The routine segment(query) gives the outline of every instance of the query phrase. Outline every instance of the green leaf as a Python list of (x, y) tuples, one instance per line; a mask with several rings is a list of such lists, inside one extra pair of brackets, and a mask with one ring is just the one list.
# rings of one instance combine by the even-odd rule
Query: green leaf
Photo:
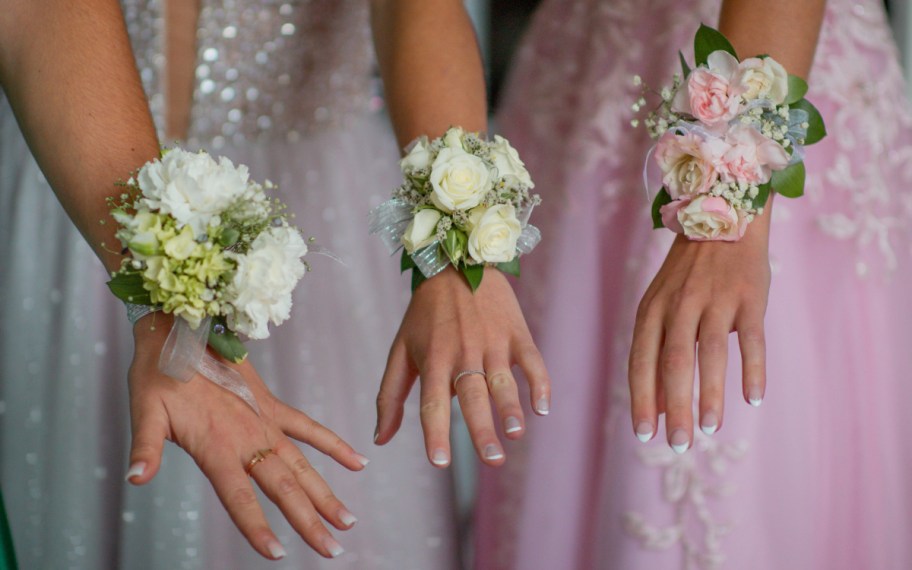
[(687, 78), (691, 72), (691, 69), (688, 64), (683, 53), (684, 52), (679, 51), (679, 58), (682, 69), (683, 78)]
[(795, 198), (802, 196), (804, 192), (804, 188), (806, 173), (803, 161), (790, 166), (783, 170), (773, 172), (770, 182), (774, 191), (786, 197)]
[(826, 128), (822, 116), (815, 106), (805, 98), (790, 106), (792, 108), (803, 109), (808, 113), (809, 117), (808, 122), (809, 126), (805, 140), (805, 145), (811, 145), (816, 143), (823, 139), (827, 134)]
[(520, 259), (517, 254), (511, 262), (505, 262), (497, 264), (497, 268), (501, 271), (507, 274), (512, 275), (516, 277), (520, 277)]
[(788, 94), (785, 103), (791, 105), (803, 99), (808, 90), (808, 85), (804, 79), (794, 75), (788, 75)]
[(416, 265), (413, 259), (410, 255), (405, 248), (403, 248), (400, 263), (400, 272), (404, 272), (410, 269), (415, 269)]
[(720, 50), (728, 52), (737, 59), (737, 53), (732, 45), (725, 36), (718, 31), (701, 23), (701, 26), (697, 32), (694, 40), (695, 58), (695, 62), (697, 66), (706, 64), (709, 55), (714, 52)]
[(116, 297), (121, 300), (127, 302), (140, 305), (152, 305), (151, 295), (143, 286), (143, 278), (141, 273), (136, 271), (122, 272), (117, 273), (107, 284), (109, 288)]
[(771, 183), (768, 182), (758, 187), (759, 191), (757, 196), (752, 200), (752, 204), (754, 208), (760, 208), (765, 207), (768, 201), (769, 197), (772, 187)]
[(475, 265), (463, 265), (461, 269), (462, 272), (466, 278), (473, 292), (474, 293), (480, 285), (484, 274), (484, 265), (480, 264)]
[[(208, 343), (216, 352), (229, 361), (236, 363), (242, 362), (246, 357), (248, 353), (244, 345), (237, 335), (228, 329), (224, 319), (212, 319)], [(223, 333), (218, 334), (213, 330), (218, 323), (225, 328)]]
[(660, 211), (661, 207), (673, 201), (664, 186), (656, 196), (652, 205), (652, 217), (654, 229), (664, 228)]
[(467, 237), (466, 233), (454, 227), (447, 231), (446, 237), (442, 245), (444, 250), (451, 262), (455, 265), (461, 260), (464, 254), (467, 242)]
[(416, 267), (412, 269), (411, 290), (413, 292), (427, 279), (419, 269)]
[(227, 248), (232, 246), (236, 244), (240, 236), (240, 232), (234, 228), (226, 228), (221, 234), (219, 238), (219, 242), (223, 247)]

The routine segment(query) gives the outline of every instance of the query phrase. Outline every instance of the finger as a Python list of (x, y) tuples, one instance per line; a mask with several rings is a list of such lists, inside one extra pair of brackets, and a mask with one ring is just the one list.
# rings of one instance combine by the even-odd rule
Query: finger
[(539, 351), (530, 338), (528, 341), (520, 343), (513, 347), (515, 358), (514, 364), (518, 365), (524, 373), (530, 388), (530, 396), (532, 407), (536, 414), (544, 416), (549, 414), (551, 401), (551, 380), (543, 359)]
[(369, 463), (368, 459), (354, 450), (351, 446), (335, 433), (299, 410), (285, 404), (278, 404), (277, 409), (277, 420), (284, 433), (295, 439), (311, 446), (332, 458), (340, 464), (353, 471), (360, 471)]
[(286, 440), (275, 447), (276, 452), (285, 463), (299, 484), (305, 491), (307, 495), (322, 517), (341, 530), (346, 530), (352, 527), (358, 520), (335, 495), (327, 483), (314, 468), (298, 448)]
[(666, 404), (666, 429), (669, 444), (676, 453), (685, 453), (693, 440), (693, 397), (696, 337), (699, 324), (700, 313), (679, 306), (667, 329), (662, 354), (661, 372), (663, 380)]
[(761, 404), (765, 394), (766, 382), (766, 355), (763, 308), (754, 306), (741, 313), (736, 321), (736, 328), (738, 332), (739, 345), (742, 357), (743, 393), (746, 400), (752, 405), (756, 407)]
[(449, 381), (449, 375), (448, 371), (432, 369), (428, 372), (422, 374), (421, 382), (420, 407), (420, 417), (425, 439), (427, 455), (432, 464), (442, 468), (448, 466), (450, 462), (450, 446), (449, 439), (450, 409), (452, 396)]
[(133, 433), (130, 456), (130, 465), (126, 475), (126, 481), (136, 485), (142, 485), (150, 482), (157, 473), (160, 466), (164, 443), (170, 431), (167, 412), (157, 404), (150, 404), (144, 408), (140, 408), (134, 413), (133, 422)]
[(700, 376), (700, 426), (702, 431), (708, 435), (714, 434), (721, 425), (724, 408), (724, 388), (727, 365), (728, 339), (732, 324), (729, 314), (717, 311), (705, 314), (699, 328), (698, 352)]
[(404, 404), (411, 390), (416, 378), (414, 368), (410, 365), (406, 345), (397, 339), (391, 347), (376, 403), (377, 409), (377, 422), (374, 441), (380, 446), (391, 440), (400, 428), (404, 413)]
[(489, 392), (494, 401), (501, 423), (502, 428), (506, 438), (517, 439), (522, 436), (524, 428), (524, 416), (520, 402), (518, 387), (506, 360), (492, 359), (485, 367), (487, 374), (486, 380)]
[(641, 442), (650, 441), (656, 433), (659, 409), (657, 400), (664, 403), (664, 394), (658, 393), (665, 390), (658, 383), (657, 372), (660, 367), (660, 353), (663, 336), (663, 329), (661, 311), (656, 305), (644, 301), (638, 310), (628, 362), (628, 378), (631, 401), (631, 411), (634, 433)]
[(661, 374), (661, 365), (659, 361), (657, 361), (656, 380), (656, 407), (658, 415), (666, 414), (666, 400), (663, 380)]
[(258, 502), (255, 490), (240, 464), (236, 455), (227, 451), (213, 449), (212, 455), (215, 459), (211, 462), (205, 460), (199, 461), (200, 468), (210, 481), (217, 495), (234, 523), (255, 550), (263, 556), (274, 560), (283, 558), (286, 554), (283, 547), (276, 537), (269, 525)]
[(471, 437), (479, 457), (484, 463), (491, 465), (499, 465), (504, 462), (505, 456), (502, 446), (496, 434), (491, 409), (490, 396), (485, 378), (479, 374), (472, 374), (461, 377), (455, 386), (456, 394)]
[(317, 552), (327, 558), (335, 558), (344, 552), (343, 548), (332, 536), (321, 520), (319, 515), (308, 495), (285, 463), (278, 457), (271, 453), (251, 468), (250, 474), (270, 500), (275, 503), (296, 532)]

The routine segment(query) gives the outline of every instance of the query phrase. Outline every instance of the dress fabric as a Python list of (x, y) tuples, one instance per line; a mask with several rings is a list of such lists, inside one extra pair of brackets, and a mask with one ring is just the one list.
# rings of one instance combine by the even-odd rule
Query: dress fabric
[[(363, 473), (351, 473), (308, 447), (305, 454), (359, 520), (352, 531), (334, 532), (347, 553), (330, 562), (313, 553), (266, 499), (267, 515), (289, 555), (279, 563), (261, 559), (234, 527), (208, 483), (188, 456), (169, 443), (160, 473), (150, 485), (139, 489), (122, 483), (128, 460), (129, 434), (126, 380), (133, 340), (123, 306), (105, 289), (105, 272), (66, 217), (31, 157), (6, 101), (0, 96), (0, 459), (0, 475), (21, 566), (30, 569), (222, 570), (343, 568), (404, 570), (449, 569), (459, 565), (450, 475), (427, 464), (414, 400), (409, 402), (401, 435), (382, 449), (373, 448), (374, 399), (390, 344), (408, 298), (409, 285), (378, 241), (367, 235), (367, 210), (383, 201), (399, 182), (398, 150), (378, 96), (366, 0), (213, 1), (203, 0), (198, 22), (195, 82), (187, 147), (202, 148), (248, 165), (254, 180), (272, 179), (303, 231), (344, 261), (309, 255), (314, 271), (305, 276), (296, 294), (292, 318), (264, 341), (249, 343), (251, 358), (276, 395), (329, 427), (373, 460)], [(161, 3), (154, 0), (123, 0), (122, 5), (141, 74), (157, 124), (164, 125), (164, 21)]]
[(740, 357), (734, 335), (730, 344), (725, 419), (716, 436), (696, 431), (693, 449), (679, 457), (667, 446), (663, 423), (652, 443), (638, 443), (631, 427), (626, 362), (637, 304), (668, 250), (672, 232), (652, 230), (641, 172), (651, 143), (643, 130), (631, 128), (631, 105), (640, 93), (631, 80), (638, 73), (652, 87), (662, 87), (679, 69), (678, 48), (692, 60), (692, 38), (700, 22), (716, 23), (720, 1), (544, 0), (521, 49), (499, 120), (500, 128), (523, 155), (545, 201), (534, 217), (545, 241), (524, 263), (519, 295), (554, 382), (551, 415), (532, 421), (524, 440), (507, 445), (507, 465), (499, 470), (483, 468), (475, 537), (477, 570), (710, 569), (899, 569), (912, 567), (912, 495), (907, 478), (912, 464), (909, 368), (912, 363), (909, 288), (912, 283), (912, 122), (896, 51), (881, 2), (874, 0), (829, 0), (808, 95), (827, 119), (829, 137), (807, 152), (808, 182), (804, 199), (775, 199), (771, 245), (772, 282), (767, 319), (768, 388), (761, 408), (749, 408), (741, 395)]

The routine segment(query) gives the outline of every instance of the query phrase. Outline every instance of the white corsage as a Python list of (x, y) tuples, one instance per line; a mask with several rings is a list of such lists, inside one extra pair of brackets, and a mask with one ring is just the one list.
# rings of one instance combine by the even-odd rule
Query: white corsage
[(538, 229), (528, 223), (533, 208), (541, 202), (539, 196), (530, 193), (534, 183), (515, 149), (503, 137), (495, 136), (491, 142), (474, 133), (466, 133), (461, 127), (451, 127), (443, 136), (432, 140), (422, 137), (413, 142), (400, 162), (404, 183), (395, 190), (393, 198), (370, 213), (370, 233), (380, 235), (392, 253), (403, 248), (402, 271), (413, 269), (412, 290), (424, 280), (432, 277), (451, 264), (464, 274), (473, 291), (480, 285), (485, 265), (492, 265), (510, 274), (519, 275), (519, 256), (531, 252), (541, 239)]

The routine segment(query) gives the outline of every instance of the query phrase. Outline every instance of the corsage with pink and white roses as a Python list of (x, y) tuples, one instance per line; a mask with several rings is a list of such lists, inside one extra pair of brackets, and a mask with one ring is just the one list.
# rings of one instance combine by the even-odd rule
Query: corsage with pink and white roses
[[(771, 57), (761, 56), (740, 60), (731, 44), (720, 32), (704, 25), (697, 32), (694, 43), (696, 65), (692, 70), (681, 53), (682, 76), (676, 75), (672, 85), (660, 90), (661, 104), (643, 121), (651, 137), (657, 140), (654, 150), (655, 160), (661, 170), (663, 186), (656, 196), (651, 209), (655, 228), (665, 227), (694, 240), (738, 241), (755, 216), (762, 213), (772, 190), (791, 199), (803, 195), (805, 179), (804, 146), (816, 143), (826, 136), (825, 124), (818, 110), (804, 97), (809, 87), (804, 80), (789, 73)], [(647, 105), (646, 97), (653, 92), (644, 87), (643, 94), (632, 108), (637, 113)], [(633, 127), (639, 126), (640, 119), (633, 119)], [(643, 85), (638, 75), (633, 83)]]
[(399, 164), (405, 181), (394, 192), (393, 198), (370, 212), (370, 233), (379, 235), (392, 254), (402, 248), (401, 271), (412, 270), (412, 290), (451, 264), (464, 275), (473, 291), (481, 284), (485, 266), (494, 266), (507, 273), (519, 276), (519, 256), (531, 252), (541, 239), (539, 230), (528, 223), (532, 211), (540, 202), (539, 196), (529, 192), (535, 186), (517, 152), (504, 137), (496, 136), (490, 142), (479, 134), (466, 132), (461, 127), (450, 127), (443, 136), (430, 140), (424, 135), (409, 145)]

